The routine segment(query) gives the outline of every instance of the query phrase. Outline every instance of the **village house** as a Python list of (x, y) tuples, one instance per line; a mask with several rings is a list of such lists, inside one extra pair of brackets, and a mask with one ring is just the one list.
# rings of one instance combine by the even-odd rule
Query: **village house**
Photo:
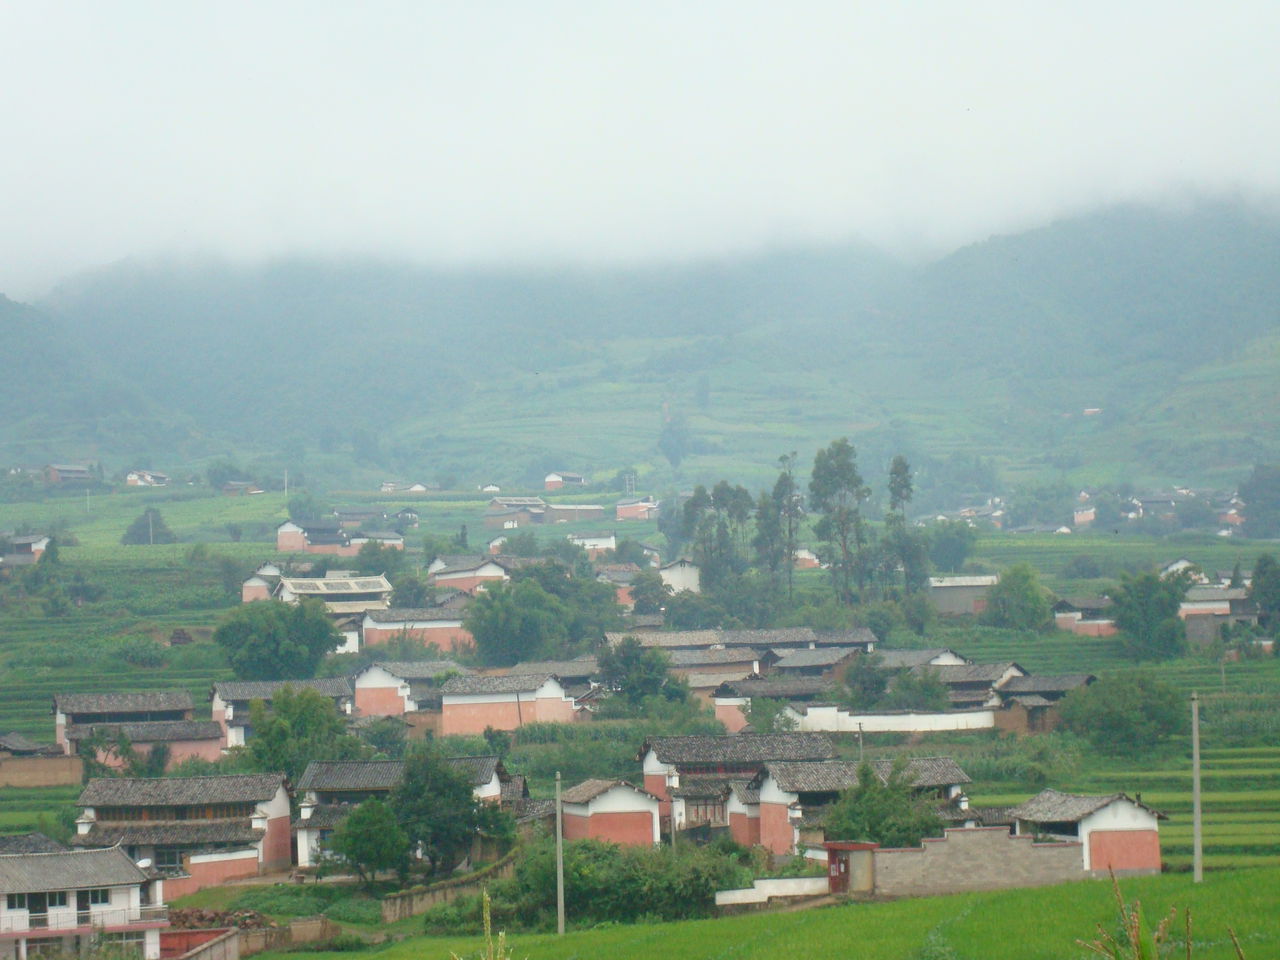
[(343, 556), (355, 556), (360, 548), (352, 545), (347, 531), (343, 529), (337, 520), (326, 520), (302, 521), (286, 520), (277, 527), (276, 551), (280, 553), (304, 553)]
[(405, 546), (403, 535), (393, 530), (369, 530), (351, 533), (350, 542), (357, 550), (366, 544), (373, 543), (384, 549), (404, 550)]
[(105, 849), (0, 853), (0, 954), (10, 960), (25, 960), (44, 955), (85, 956), (95, 947), (136, 953), (143, 960), (161, 960), (160, 931), (170, 925), (164, 898), (164, 880), (151, 878), (122, 848), (112, 846)]
[(224, 732), (224, 749), (244, 745), (252, 735), (251, 718), (251, 706), (254, 701), (261, 701), (269, 708), (274, 696), (287, 686), (295, 690), (308, 689), (313, 690), (332, 700), (337, 711), (345, 715), (352, 713), (353, 691), (349, 680), (343, 677), (268, 681), (221, 681), (213, 684), (210, 694), (212, 719), (220, 725)]
[(797, 548), (793, 555), (793, 565), (796, 570), (815, 569), (821, 568), (821, 560), (815, 552), (807, 548)]
[(84, 464), (50, 464), (45, 466), (43, 472), (45, 482), (50, 485), (70, 485), (79, 486), (88, 485), (96, 482), (96, 476), (92, 467)]
[(546, 502), (538, 497), (494, 497), (489, 501), (484, 518), (485, 527), (503, 529), (514, 529), (545, 521), (548, 508)]
[(317, 599), (323, 602), (327, 612), (332, 615), (362, 614), (368, 610), (387, 609), (393, 588), (385, 575), (369, 576), (356, 576), (337, 571), (332, 571), (324, 577), (281, 577), (274, 590), (274, 597), (286, 603), (297, 603), (304, 599)]
[(584, 487), (588, 484), (586, 478), (580, 474), (565, 472), (551, 472), (544, 479), (544, 490), (552, 491), (567, 487)]
[(50, 545), (52, 538), (41, 534), (0, 534), (0, 569), (30, 566), (38, 562)]
[(372, 506), (336, 507), (332, 512), (333, 517), (341, 528), (347, 530), (359, 530), (367, 524), (382, 522), (386, 521), (386, 513), (382, 508)]
[(999, 582), (999, 575), (973, 575), (963, 576), (930, 577), (928, 596), (937, 612), (944, 615), (976, 615), (985, 611), (988, 591)]
[[(857, 785), (860, 762), (830, 760), (822, 762), (769, 761), (752, 782), (759, 796), (759, 843), (774, 854), (791, 854), (798, 848), (800, 824), (807, 816), (823, 809), (835, 801), (841, 792)], [(942, 806), (962, 809), (968, 806), (962, 787), (971, 779), (951, 757), (912, 757), (905, 763), (904, 774), (916, 793), (931, 796)], [(873, 773), (883, 782), (887, 782), (895, 762), (885, 758), (867, 762)]]
[(543, 522), (550, 523), (564, 523), (581, 522), (604, 519), (605, 509), (603, 505), (597, 504), (574, 504), (560, 503), (546, 505)]
[(472, 675), (471, 670), (449, 660), (426, 661), (378, 661), (357, 672), (352, 681), (354, 692), (354, 713), (359, 716), (400, 716), (404, 714), (422, 712), (439, 714), (441, 709), (441, 684), (452, 675)]
[(687, 590), (694, 593), (700, 593), (700, 567), (690, 559), (680, 558), (659, 567), (659, 572), (663, 582), (667, 586), (675, 593)]
[(993, 664), (982, 664), (923, 666), (912, 668), (912, 673), (930, 672), (947, 688), (949, 701), (954, 709), (966, 709), (987, 706), (998, 706), (1000, 702), (998, 692), (1011, 678), (1026, 676), (1027, 672), (1013, 661)]
[(599, 582), (608, 583), (614, 587), (616, 602), (625, 609), (630, 610), (634, 605), (634, 598), (632, 592), (634, 581), (641, 571), (640, 567), (633, 563), (609, 563), (595, 565), (596, 578)]
[(614, 533), (593, 535), (579, 534), (570, 534), (567, 538), (569, 542), (584, 549), (589, 561), (594, 561), (616, 550), (617, 541)]
[(1133, 875), (1159, 873), (1162, 865), (1157, 822), (1168, 817), (1124, 793), (1095, 796), (1072, 795), (1046, 788), (1039, 794), (1011, 810), (1017, 835), (1032, 835), (1080, 841), (1083, 870), (1097, 876), (1105, 876), (1109, 870), (1118, 875)]
[(686, 787), (694, 780), (750, 780), (763, 770), (765, 763), (774, 760), (818, 761), (835, 758), (834, 744), (825, 734), (800, 733), (771, 733), (718, 736), (684, 736), (651, 738), (642, 745), (637, 758), (642, 764), (645, 790), (659, 799), (661, 817), (671, 816), (672, 792)]
[(591, 779), (562, 791), (563, 836), (566, 840), (597, 839), (626, 846), (655, 846), (661, 841), (659, 803), (652, 794), (624, 780)]
[(441, 650), (459, 652), (474, 649), (474, 637), (463, 626), (465, 605), (449, 607), (371, 609), (364, 612), (361, 628), (363, 646), (382, 646), (394, 640), (409, 639), (426, 646), (434, 646)]
[(1188, 588), (1179, 609), (1178, 616), (1185, 624), (1187, 640), (1202, 645), (1214, 644), (1220, 640), (1224, 626), (1233, 627), (1240, 625), (1255, 626), (1258, 622), (1258, 609), (1245, 587), (1222, 587), (1214, 585), (1196, 585)]
[(634, 520), (647, 521), (656, 519), (659, 512), (659, 505), (652, 496), (646, 496), (622, 499), (615, 503), (615, 519), (619, 521)]
[(784, 676), (812, 676), (833, 679), (859, 655), (865, 651), (862, 647), (820, 647), (813, 649), (805, 649), (788, 652), (773, 664), (773, 670)]
[(429, 581), (441, 587), (447, 587), (463, 592), (472, 593), (487, 583), (496, 583), (509, 580), (513, 564), (505, 559), (487, 555), (445, 555), (433, 559), (426, 569)]
[(572, 722), (575, 718), (575, 699), (567, 693), (553, 674), (529, 674), (527, 675), (453, 677), (441, 686), (442, 699), (441, 736), (481, 734), (488, 728), (496, 730), (515, 730), (531, 722), (549, 723)]
[(119, 723), (95, 723), (67, 726), (65, 734), (69, 753), (77, 753), (89, 742), (100, 743), (95, 752), (95, 759), (109, 768), (124, 769), (128, 759), (119, 753), (117, 746), (122, 737), (138, 756), (148, 756), (160, 745), (169, 753), (165, 769), (170, 769), (188, 759), (195, 758), (213, 762), (222, 756), (222, 727), (212, 720), (163, 720)]
[(169, 876), (165, 885), (170, 897), (182, 896), (208, 886), (289, 867), (291, 860), (288, 789), (283, 773), (155, 779), (115, 778), (91, 779), (78, 799), (80, 810), (72, 846), (100, 848), (121, 845), (132, 859), (149, 859), (158, 871)]
[(721, 683), (711, 694), (716, 717), (730, 734), (740, 732), (749, 722), (748, 716), (753, 698), (782, 700), (794, 703), (808, 702), (827, 695), (831, 685), (825, 678), (801, 675), (792, 677), (773, 676), (767, 677), (753, 676)]
[(265, 492), (255, 481), (240, 481), (232, 480), (224, 483), (221, 488), (222, 495), (237, 497), (259, 495)]
[(141, 469), (136, 469), (125, 472), (125, 482), (127, 486), (163, 487), (169, 484), (170, 479), (168, 475), (154, 471)]
[(184, 690), (170, 691), (147, 691), (124, 693), (56, 694), (53, 699), (52, 711), (55, 718), (55, 740), (67, 755), (75, 752), (75, 747), (67, 736), (68, 729), (86, 727), (98, 724), (136, 724), (156, 722), (191, 721), (194, 707), (190, 693)]
[(1109, 597), (1098, 595), (1083, 595), (1059, 599), (1053, 606), (1055, 628), (1083, 636), (1105, 637), (1113, 635), (1118, 631), (1110, 613), (1113, 603)]
[(971, 664), (970, 660), (948, 648), (932, 648), (928, 649), (880, 650), (876, 652), (881, 666), (890, 670), (902, 670), (928, 666), (955, 666)]
[(504, 671), (506, 676), (534, 676), (555, 675), (566, 695), (574, 699), (575, 703), (580, 699), (586, 697), (598, 687), (596, 680), (600, 673), (598, 659), (590, 655), (584, 655), (573, 660), (563, 661), (530, 661), (518, 663)]
[[(328, 762), (312, 761), (297, 783), (298, 815), (292, 826), (295, 838), (297, 866), (313, 867), (321, 860), (328, 837), (357, 805), (368, 799), (387, 800), (404, 775), (404, 760), (373, 760), (369, 761)], [(504, 800), (504, 788), (513, 780), (497, 756), (463, 756), (446, 761), (466, 776), (477, 801), (499, 805)]]

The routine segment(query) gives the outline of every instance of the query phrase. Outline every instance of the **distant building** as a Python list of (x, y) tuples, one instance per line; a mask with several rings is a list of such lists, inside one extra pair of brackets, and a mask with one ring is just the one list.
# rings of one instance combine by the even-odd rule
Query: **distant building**
[(999, 582), (999, 575), (977, 575), (975, 576), (950, 576), (929, 578), (929, 598), (938, 612), (945, 615), (973, 615), (982, 613), (986, 608), (986, 599), (990, 588)]

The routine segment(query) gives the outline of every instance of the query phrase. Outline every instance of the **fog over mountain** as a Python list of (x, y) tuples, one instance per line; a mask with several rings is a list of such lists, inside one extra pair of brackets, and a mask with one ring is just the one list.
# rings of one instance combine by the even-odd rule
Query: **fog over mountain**
[(1280, 7), (1271, 3), (1082, 3), (1058, 7), (987, 2), (907, 5), (702, 3), (378, 4), (376, 8), (291, 2), (162, 4), (128, 0), (110, 4), (8, 4), (0, 8), (0, 118), (8, 148), (0, 153), (0, 291), (31, 300), (69, 274), (131, 257), (199, 255), (252, 264), (283, 257), (400, 259), (433, 266), (529, 266), (668, 264), (791, 247), (856, 241), (922, 260), (996, 234), (1014, 233), (1119, 202), (1185, 202), (1231, 192), (1250, 198), (1280, 194), (1280, 113), (1274, 109)]

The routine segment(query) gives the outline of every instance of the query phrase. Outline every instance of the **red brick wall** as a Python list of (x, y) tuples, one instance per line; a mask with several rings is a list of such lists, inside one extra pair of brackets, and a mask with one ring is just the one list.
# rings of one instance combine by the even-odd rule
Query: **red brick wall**
[(734, 813), (729, 815), (730, 823), (730, 833), (733, 840), (737, 843), (744, 846), (753, 846), (760, 843), (760, 818), (753, 818), (741, 813)]
[(665, 774), (645, 774), (644, 779), (644, 789), (658, 798), (660, 802), (659, 807), (661, 817), (668, 817), (671, 813), (671, 807), (670, 798), (667, 790)]
[(242, 586), (242, 602), (247, 603), (262, 600), (266, 600), (270, 599), (270, 589), (265, 583)]
[(209, 928), (207, 929), (183, 930), (164, 929), (160, 931), (160, 952), (161, 960), (179, 957), (195, 947), (208, 942), (226, 933), (230, 928)]
[(572, 722), (574, 718), (573, 702), (558, 697), (552, 698), (540, 698), (536, 700), (536, 721), (546, 723)]
[(436, 576), (434, 580), (437, 584), (470, 593), (480, 584), (492, 582), (501, 582), (504, 577), (491, 575), (473, 575), (471, 576), (449, 577)]
[[(259, 869), (257, 859), (251, 858), (195, 863), (191, 863), (184, 857), (184, 866), (190, 877), (168, 879), (164, 880), (164, 894), (167, 901), (195, 892), (206, 887), (219, 886), (231, 880), (258, 875)], [(286, 835), (288, 827), (286, 822)]]
[(591, 838), (603, 840), (623, 845), (651, 846), (653, 842), (653, 825), (651, 815), (643, 811), (625, 812), (597, 813), (588, 817), (564, 814), (564, 835), (567, 840)]
[(354, 703), (356, 714), (363, 716), (399, 716), (405, 712), (405, 701), (394, 688), (357, 687), (354, 692)]
[(1159, 872), (1161, 868), (1161, 857), (1158, 834), (1156, 830), (1121, 830), (1117, 831), (1092, 831), (1088, 838), (1090, 862), (1090, 868), (1095, 871), (1148, 871)]
[(424, 645), (434, 643), (442, 650), (464, 651), (474, 649), (474, 638), (464, 627), (442, 626), (440, 627), (424, 627), (407, 629), (370, 627), (364, 629), (363, 638), (365, 646), (374, 646), (383, 645), (402, 636), (420, 642)]
[(761, 803), (759, 807), (760, 811), (760, 843), (767, 849), (776, 854), (791, 854), (794, 846), (794, 831), (791, 824), (788, 807), (783, 803)]
[(266, 834), (262, 841), (262, 865), (264, 869), (269, 870), (290, 866), (292, 861), (290, 819), (286, 816), (267, 820)]
[(440, 735), (482, 734), (487, 726), (498, 730), (516, 730), (521, 724), (521, 720), (527, 723), (537, 719), (535, 702), (520, 703), (518, 711), (515, 702), (481, 702), (461, 704), (447, 704), (443, 705), (440, 727)]
[(307, 543), (305, 534), (300, 531), (295, 532), (287, 531), (277, 531), (277, 552), (285, 553), (290, 552), (303, 552), (307, 550)]
[(715, 718), (721, 722), (728, 733), (736, 733), (746, 726), (748, 722), (741, 705), (735, 704), (718, 704), (714, 706)]

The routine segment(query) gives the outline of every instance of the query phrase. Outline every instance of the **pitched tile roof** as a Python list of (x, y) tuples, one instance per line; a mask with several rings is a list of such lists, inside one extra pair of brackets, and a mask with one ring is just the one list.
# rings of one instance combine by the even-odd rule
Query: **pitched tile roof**
[(948, 685), (956, 684), (985, 683), (994, 684), (1011, 668), (1025, 674), (1024, 670), (1014, 661), (1000, 663), (955, 665), (922, 665), (912, 669), (917, 672), (928, 670), (933, 671), (942, 683)]
[(178, 711), (194, 709), (190, 692), (183, 690), (172, 691), (153, 691), (118, 693), (58, 694), (54, 695), (54, 709), (65, 714), (98, 713), (137, 713), (153, 711)]
[(827, 647), (823, 648), (797, 650), (789, 653), (775, 664), (776, 669), (783, 671), (791, 669), (797, 669), (835, 666), (851, 656), (862, 651), (857, 647)]
[(672, 667), (701, 666), (735, 663), (751, 663), (759, 660), (762, 655), (759, 650), (749, 647), (735, 647), (731, 648), (681, 649), (672, 650), (668, 655)]
[(753, 677), (726, 682), (715, 692), (716, 696), (752, 698), (795, 699), (819, 696), (829, 688), (830, 682), (820, 677)]
[(455, 677), (445, 682), (440, 688), (442, 695), (469, 695), (526, 692), (533, 692), (540, 688), (548, 679), (553, 679), (553, 675), (549, 673), (520, 675)]
[[(789, 792), (834, 792), (851, 788), (857, 784), (860, 763), (856, 761), (827, 761), (823, 762), (771, 762), (766, 764), (766, 769), (782, 789)], [(970, 782), (969, 776), (949, 757), (914, 757), (908, 759), (905, 769), (905, 777), (916, 787), (926, 789)], [(872, 770), (883, 782), (887, 782), (895, 761), (884, 759), (867, 761)]]
[(344, 677), (282, 680), (266, 681), (223, 681), (213, 684), (213, 691), (225, 702), (243, 702), (257, 700), (270, 701), (283, 687), (290, 686), (297, 690), (305, 688), (314, 690), (328, 697), (337, 698), (352, 696), (352, 688), (349, 680)]
[(705, 670), (686, 670), (683, 675), (685, 682), (691, 689), (700, 690), (713, 690), (726, 683), (736, 681), (751, 674), (751, 666), (744, 664), (734, 668), (723, 666), (718, 668), (712, 667)]
[(880, 643), (873, 631), (865, 627), (856, 627), (848, 630), (838, 631), (816, 631), (816, 642), (818, 646), (865, 645)]
[(563, 803), (570, 804), (584, 804), (597, 797), (617, 787), (627, 788), (641, 795), (647, 799), (653, 799), (651, 794), (625, 780), (589, 779), (581, 783), (562, 791), (561, 798)]
[(285, 783), (285, 774), (243, 774), (177, 778), (96, 778), (89, 781), (79, 798), (78, 805), (85, 807), (110, 806), (172, 806), (217, 803), (257, 802), (270, 800)]
[(591, 657), (562, 661), (533, 661), (518, 663), (508, 670), (508, 676), (539, 675), (552, 674), (562, 679), (595, 676), (599, 671), (598, 659)]
[(1003, 693), (1046, 693), (1065, 692), (1088, 685), (1096, 679), (1092, 674), (1066, 674), (1065, 675), (1043, 676), (1034, 675), (1030, 676), (1013, 677), (1000, 688)]
[(406, 680), (433, 680), (446, 674), (470, 675), (473, 671), (450, 660), (426, 660), (424, 661), (378, 661), (373, 665), (380, 667), (394, 676)]
[(455, 608), (437, 607), (424, 608), (404, 608), (372, 609), (366, 610), (366, 615), (371, 621), (381, 624), (396, 624), (417, 622), (451, 621), (460, 619), (461, 611)]
[(766, 647), (796, 645), (806, 645), (817, 642), (819, 635), (810, 627), (790, 627), (786, 628), (742, 629), (719, 630), (719, 642), (727, 646), (747, 646)]
[(384, 575), (365, 577), (331, 577), (299, 578), (281, 577), (280, 587), (298, 595), (326, 597), (339, 597), (359, 593), (390, 593), (393, 588)]
[(117, 723), (74, 724), (67, 727), (65, 733), (66, 739), (73, 742), (90, 738), (100, 733), (113, 741), (122, 734), (132, 743), (147, 743), (181, 741), (220, 740), (222, 736), (221, 726), (215, 721), (178, 720), (174, 721), (146, 721)]
[(266, 834), (264, 830), (254, 828), (250, 818), (231, 818), (215, 820), (189, 821), (170, 821), (94, 824), (87, 833), (75, 835), (70, 842), (76, 847), (133, 846), (165, 845), (202, 848), (207, 847), (248, 846), (257, 842)]
[(490, 783), (496, 774), (501, 778), (505, 775), (505, 770), (501, 764), (500, 758), (494, 755), (480, 755), (449, 758), (447, 762), (457, 770), (469, 776), (471, 785), (475, 787), (482, 786)]
[(141, 884), (147, 880), (147, 876), (121, 848), (111, 847), (106, 849), (10, 854), (0, 855), (0, 893), (37, 892)]
[(720, 642), (719, 638), (720, 630), (688, 630), (684, 631), (672, 631), (629, 633), (625, 631), (610, 631), (604, 634), (609, 645), (615, 646), (627, 637), (634, 636), (642, 647), (650, 648), (655, 647), (663, 649), (709, 647)]
[(746, 805), (757, 805), (760, 801), (759, 790), (750, 781), (734, 780), (730, 785), (732, 793), (738, 801)]
[(44, 745), (34, 742), (21, 733), (11, 732), (0, 736), (0, 748), (16, 753), (30, 753), (40, 751)]
[(27, 853), (46, 853), (63, 851), (68, 848), (40, 832), (32, 832), (23, 834), (0, 836), (0, 855)]
[(887, 650), (882, 648), (875, 651), (875, 655), (880, 658), (882, 667), (893, 669), (905, 669), (929, 664), (936, 657), (946, 654), (955, 654), (948, 648), (896, 650)]
[(391, 790), (403, 777), (405, 763), (401, 760), (373, 760), (367, 761), (332, 762), (311, 761), (307, 766), (296, 786), (297, 791), (317, 790), (326, 791)]
[(729, 763), (761, 763), (772, 760), (823, 760), (835, 757), (834, 745), (828, 735), (820, 733), (772, 733), (768, 734), (744, 734), (720, 736), (685, 736), (652, 738), (646, 741), (641, 751), (641, 759), (651, 748), (660, 762), (676, 764)]
[(1102, 795), (1074, 795), (1047, 788), (1030, 799), (1012, 808), (1010, 812), (1015, 819), (1038, 823), (1077, 822), (1118, 800), (1132, 803), (1162, 819), (1168, 819), (1165, 815), (1121, 792)]
[(300, 829), (332, 829), (338, 826), (355, 808), (356, 804), (344, 803), (318, 804), (313, 807), (309, 817), (305, 819), (300, 817), (291, 822), (291, 827), (294, 832)]

